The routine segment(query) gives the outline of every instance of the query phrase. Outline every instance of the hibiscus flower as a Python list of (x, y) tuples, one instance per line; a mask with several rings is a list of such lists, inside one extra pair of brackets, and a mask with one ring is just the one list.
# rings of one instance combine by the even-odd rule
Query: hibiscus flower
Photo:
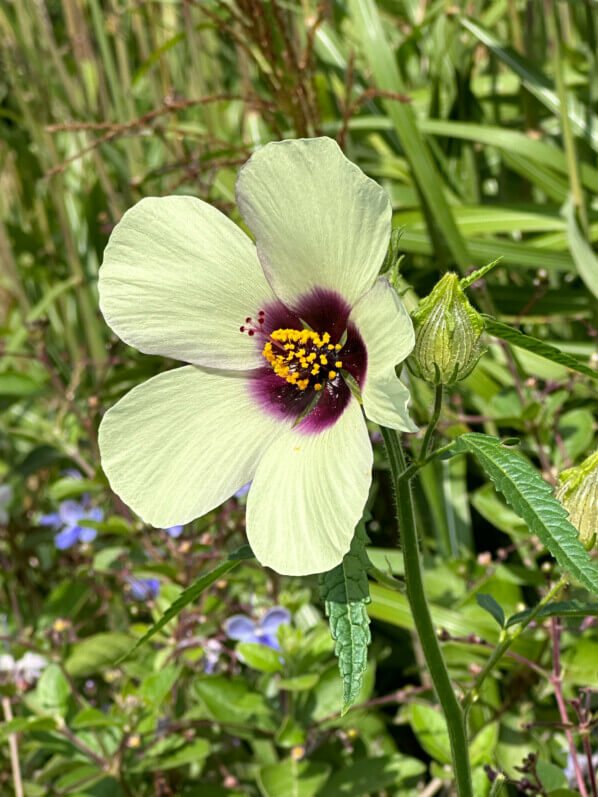
[(99, 276), (100, 305), (106, 321), (122, 340), (143, 352), (181, 360), (190, 365), (167, 371), (132, 389), (105, 416), (98, 432), (103, 466), (113, 490), (147, 522), (161, 528), (185, 524), (215, 508), (251, 480), (246, 509), (247, 536), (257, 559), (280, 573), (298, 575), (327, 571), (339, 563), (347, 552), (370, 490), (373, 455), (365, 418), (395, 429), (416, 431), (407, 411), (408, 391), (396, 375), (394, 367), (408, 356), (414, 345), (413, 323), (389, 281), (378, 275), (388, 247), (391, 230), (391, 202), (382, 188), (353, 165), (330, 138), (273, 142), (258, 150), (241, 169), (236, 184), (237, 206), (256, 243), (217, 209), (189, 195), (144, 199), (126, 213), (111, 235)]

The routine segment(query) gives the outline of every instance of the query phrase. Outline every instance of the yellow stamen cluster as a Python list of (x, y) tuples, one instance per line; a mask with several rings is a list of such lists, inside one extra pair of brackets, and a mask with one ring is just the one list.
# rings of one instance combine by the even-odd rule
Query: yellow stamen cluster
[[(337, 352), (342, 348), (340, 344), (330, 343), (330, 334), (326, 332), (322, 334), (306, 329), (301, 330), (293, 329), (278, 329), (273, 332), (263, 348), (262, 354), (277, 375), (285, 379), (288, 383), (296, 385), (301, 391), (306, 390), (310, 383), (310, 377), (318, 375), (322, 366), (328, 366), (328, 358), (326, 354), (321, 354), (323, 350)], [(324, 384), (320, 376), (320, 381), (314, 383), (313, 388), (318, 391), (323, 389)], [(328, 379), (334, 379), (338, 375), (336, 370), (328, 370)], [(339, 370), (342, 366), (342, 360), (335, 360), (334, 365)]]

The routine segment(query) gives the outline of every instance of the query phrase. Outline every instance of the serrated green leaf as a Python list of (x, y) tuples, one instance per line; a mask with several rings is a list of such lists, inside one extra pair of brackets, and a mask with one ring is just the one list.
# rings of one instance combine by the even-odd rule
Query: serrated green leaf
[(359, 692), (367, 665), (367, 648), (371, 639), (366, 604), (370, 602), (369, 585), (367, 574), (370, 564), (366, 550), (368, 540), (363, 519), (356, 528), (349, 552), (344, 557), (342, 563), (330, 571), (320, 575), (320, 594), (325, 603), (326, 613), (329, 618), (331, 634), (335, 644), (335, 650), (343, 683), (343, 714), (349, 709)]
[(354, 702), (361, 688), (363, 677), (367, 668), (367, 654), (368, 646), (371, 641), (370, 624), (365, 601), (351, 601), (347, 603), (341, 603), (326, 601), (325, 605), (330, 624), (331, 635), (335, 641), (335, 654), (338, 659), (339, 669), (343, 682), (343, 714), (349, 709)]
[(456, 442), (455, 451), (473, 453), (484, 470), (515, 511), (528, 525), (558, 562), (564, 568), (589, 590), (598, 593), (598, 571), (578, 537), (578, 532), (568, 520), (566, 511), (554, 496), (551, 488), (525, 458), (513, 449), (505, 448), (496, 437), (475, 433), (463, 434)]
[(556, 347), (497, 321), (487, 316), (483, 316), (485, 324), (485, 331), (491, 335), (513, 345), (531, 352), (539, 356), (566, 367), (593, 379), (598, 379), (598, 372), (591, 368), (576, 357), (560, 350)]
[(137, 642), (130, 650), (114, 664), (118, 664), (126, 659), (143, 644), (149, 640), (171, 620), (179, 614), (186, 606), (197, 598), (203, 591), (245, 559), (253, 558), (250, 546), (245, 545), (230, 555), (229, 559), (219, 565), (211, 571), (200, 578), (190, 587), (183, 591), (179, 597), (175, 600), (159, 619)]
[(366, 550), (368, 540), (365, 528), (365, 523), (362, 519), (356, 528), (349, 552), (345, 555), (341, 564), (329, 571), (319, 576), (320, 595), (323, 601), (342, 603), (353, 601), (369, 600), (369, 587), (367, 573), (370, 564)]

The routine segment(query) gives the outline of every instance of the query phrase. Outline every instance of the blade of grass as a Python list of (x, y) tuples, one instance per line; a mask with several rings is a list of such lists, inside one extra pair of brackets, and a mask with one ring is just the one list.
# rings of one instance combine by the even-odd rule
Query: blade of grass
[[(419, 132), (413, 110), (408, 103), (386, 100), (383, 105), (394, 124), (395, 130), (409, 162), (420, 190), (428, 209), (459, 267), (464, 271), (472, 264), (466, 243), (460, 234), (445, 196), (445, 189), (423, 136)], [(403, 92), (403, 86), (393, 53), (386, 39), (382, 23), (374, 0), (349, 0), (349, 8), (355, 31), (361, 42), (368, 65), (372, 71), (378, 89), (390, 92)]]

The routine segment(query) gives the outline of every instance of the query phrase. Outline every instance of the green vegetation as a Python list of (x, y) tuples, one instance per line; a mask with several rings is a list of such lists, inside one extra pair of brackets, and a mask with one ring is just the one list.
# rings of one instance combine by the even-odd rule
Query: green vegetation
[[(598, 573), (594, 552), (586, 551), (554, 494), (559, 472), (578, 465), (596, 450), (598, 293), (598, 6), (593, 0), (104, 0), (10, 0), (0, 5), (0, 792), (18, 797), (291, 796), (457, 794), (449, 734), (438, 703), (461, 703), (467, 722), (473, 795), (598, 795), (588, 761), (598, 748), (593, 731), (598, 713)], [(98, 457), (97, 428), (103, 413), (133, 386), (174, 364), (127, 347), (110, 332), (98, 309), (97, 274), (110, 232), (126, 210), (142, 197), (188, 193), (211, 203), (242, 225), (233, 194), (237, 171), (256, 147), (274, 139), (320, 136), (335, 137), (348, 157), (386, 189), (393, 204), (393, 246), (385, 265), (410, 313), (450, 269), (485, 322), (483, 356), (464, 380), (437, 389), (403, 368), (419, 433), (403, 436), (403, 449), (390, 431), (369, 426), (375, 445), (374, 480), (362, 525), (343, 564), (323, 577), (289, 578), (262, 569), (246, 547), (244, 494), (180, 530), (149, 529), (110, 490)], [(398, 488), (400, 523), (414, 526), (402, 548), (397, 538), (392, 479)], [(422, 549), (423, 581), (405, 579), (405, 563), (417, 561), (416, 528)], [(430, 632), (445, 654), (444, 682), (429, 678), (436, 650)], [(415, 623), (409, 606), (421, 605), (424, 587), (432, 622)], [(254, 631), (239, 635), (229, 619), (241, 613)], [(500, 261), (470, 285), (466, 276), (494, 260)]]

